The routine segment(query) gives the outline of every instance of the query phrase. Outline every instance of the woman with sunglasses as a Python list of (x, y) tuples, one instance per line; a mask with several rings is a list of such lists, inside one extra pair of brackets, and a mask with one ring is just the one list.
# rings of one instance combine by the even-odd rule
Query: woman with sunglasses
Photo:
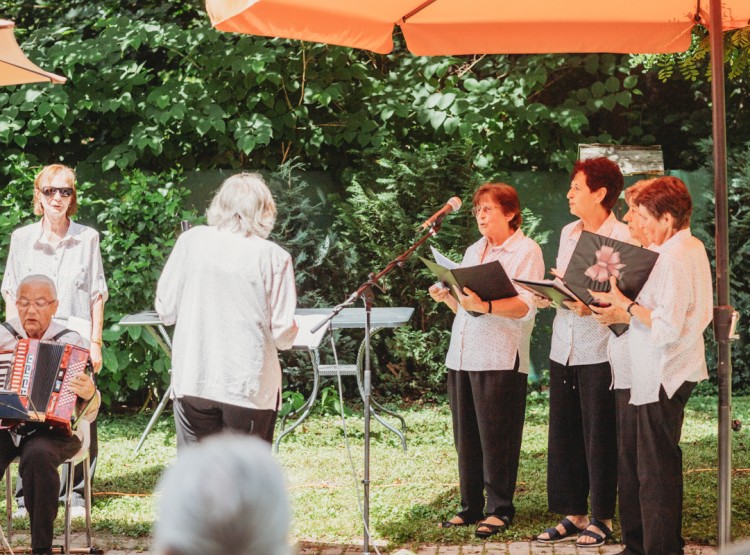
[[(48, 276), (55, 283), (59, 303), (56, 315), (66, 327), (73, 328), (90, 341), (90, 354), (95, 373), (102, 368), (102, 336), (104, 305), (108, 297), (100, 250), (98, 231), (71, 220), (78, 208), (74, 171), (62, 164), (53, 164), (44, 167), (35, 178), (33, 208), (34, 214), (41, 217), (39, 221), (15, 230), (12, 234), (8, 258), (1, 288), (6, 305), (6, 319), (17, 317), (15, 293), (21, 281), (28, 275), (37, 274)], [(73, 505), (78, 508), (75, 514), (83, 508), (83, 480), (82, 469), (79, 464), (76, 471)], [(91, 425), (91, 452), (92, 479), (98, 450), (95, 425)], [(22, 513), (23, 497), (19, 495), (20, 487), (15, 494), (19, 502), (19, 517)]]

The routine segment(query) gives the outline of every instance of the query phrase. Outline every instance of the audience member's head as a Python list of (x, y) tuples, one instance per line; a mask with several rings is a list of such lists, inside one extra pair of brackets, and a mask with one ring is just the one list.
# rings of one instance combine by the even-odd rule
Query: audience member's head
[(259, 439), (248, 436), (221, 434), (209, 438), (180, 452), (178, 459), (164, 474), (157, 489), (161, 495), (158, 507), (158, 518), (155, 529), (153, 550), (156, 555), (288, 555), (290, 551), (288, 540), (290, 515), (285, 482), (281, 469), (271, 454), (269, 445)]

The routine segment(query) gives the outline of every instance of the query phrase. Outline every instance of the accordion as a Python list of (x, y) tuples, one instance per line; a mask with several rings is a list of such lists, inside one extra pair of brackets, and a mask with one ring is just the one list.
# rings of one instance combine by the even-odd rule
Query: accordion
[[(86, 370), (89, 363), (89, 351), (73, 345), (34, 339), (20, 339), (8, 366), (2, 398), (6, 400), (3, 404), (2, 416), (4, 425), (8, 419), (12, 421), (45, 422), (54, 426), (63, 428), (67, 433), (71, 433), (71, 421), (78, 395), (69, 390), (69, 382), (73, 377)], [(0, 374), (4, 368), (0, 360)]]

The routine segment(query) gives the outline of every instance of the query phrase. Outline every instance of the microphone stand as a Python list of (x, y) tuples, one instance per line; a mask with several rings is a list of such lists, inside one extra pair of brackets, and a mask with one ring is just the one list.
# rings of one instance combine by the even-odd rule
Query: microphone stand
[(326, 318), (314, 326), (310, 332), (314, 333), (326, 325), (347, 306), (353, 304), (361, 296), (365, 307), (365, 349), (363, 379), (364, 401), (364, 474), (362, 482), (363, 486), (363, 520), (364, 528), (363, 555), (369, 555), (370, 536), (369, 529), (369, 497), (370, 475), (370, 432), (371, 410), (370, 406), (371, 388), (371, 351), (370, 338), (372, 305), (374, 298), (373, 286), (383, 291), (378, 282), (397, 267), (401, 267), (414, 251), (430, 238), (439, 232), (445, 214), (427, 227), (428, 231), (404, 252), (387, 264), (385, 268), (376, 274), (370, 273), (367, 281), (363, 283), (342, 303), (334, 307)]

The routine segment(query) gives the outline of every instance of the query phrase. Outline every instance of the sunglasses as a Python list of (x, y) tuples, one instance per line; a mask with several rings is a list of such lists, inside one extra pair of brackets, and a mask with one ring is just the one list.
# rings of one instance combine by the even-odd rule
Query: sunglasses
[(56, 193), (59, 193), (61, 197), (66, 198), (71, 197), (74, 193), (74, 188), (62, 188), (48, 187), (44, 187), (40, 189), (43, 195), (50, 198), (54, 197)]

